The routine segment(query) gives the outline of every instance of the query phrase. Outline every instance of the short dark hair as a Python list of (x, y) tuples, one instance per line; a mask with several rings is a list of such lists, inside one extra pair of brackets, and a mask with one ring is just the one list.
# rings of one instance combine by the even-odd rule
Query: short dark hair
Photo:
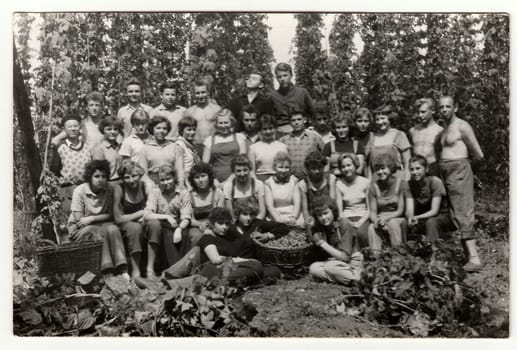
[(258, 113), (257, 108), (252, 104), (246, 104), (242, 109), (242, 116), (244, 115), (244, 111), (245, 112), (249, 114), (253, 114), (257, 115)]
[(327, 159), (321, 153), (317, 151), (312, 151), (314, 152), (309, 153), (305, 159), (304, 161), (304, 165), (306, 169), (320, 169), (324, 168), (327, 164)]
[(160, 93), (163, 93), (165, 89), (174, 89), (176, 92), (177, 94), (178, 90), (178, 84), (172, 81), (166, 81), (160, 85)]
[(66, 110), (65, 114), (62, 119), (61, 125), (64, 127), (65, 123), (70, 120), (74, 120), (80, 123), (81, 123), (81, 118), (78, 112), (74, 109), (70, 109)]
[(182, 135), (185, 128), (189, 127), (193, 127), (197, 128), (197, 121), (194, 117), (190, 116), (184, 116), (178, 123), (178, 133), (180, 136)]
[(397, 162), (393, 155), (389, 153), (384, 153), (374, 157), (372, 161), (374, 170), (385, 166), (389, 168), (392, 174), (396, 172), (397, 168)]
[(338, 208), (333, 200), (327, 196), (317, 196), (312, 200), (311, 207), (311, 214), (314, 218), (318, 226), (320, 224), (317, 219), (317, 216), (322, 212), (327, 209), (331, 210), (334, 216), (334, 220), (338, 220), (339, 216)]
[(148, 113), (144, 110), (140, 108), (137, 108), (131, 115), (130, 120), (132, 126), (133, 124), (133, 126), (139, 122), (144, 123), (142, 122), (148, 123), (150, 118)]
[(232, 172), (235, 171), (236, 166), (247, 166), (251, 171), (252, 166), (251, 162), (247, 156), (243, 154), (242, 154), (235, 156), (231, 161), (231, 168)]
[(111, 116), (107, 116), (107, 117), (101, 119), (99, 123), (98, 128), (101, 134), (104, 134), (104, 129), (109, 126), (115, 127), (122, 135), (123, 131), (123, 125), (122, 121), (115, 117)]
[(233, 209), (235, 217), (238, 219), (239, 215), (248, 213), (252, 216), (254, 217), (258, 214), (259, 210), (258, 204), (254, 197), (252, 198), (239, 198), (239, 199), (235, 201), (235, 205)]
[(263, 114), (259, 116), (257, 122), (258, 122), (257, 125), (258, 130), (263, 130), (261, 129), (265, 127), (263, 126), (271, 126), (276, 129), (277, 125), (276, 120), (276, 118), (271, 115), (267, 114)]
[(194, 190), (197, 191), (198, 189), (196, 184), (195, 183), (194, 179), (196, 175), (203, 174), (207, 174), (208, 177), (209, 187), (213, 188), (214, 184), (214, 177), (213, 172), (211, 166), (205, 163), (201, 162), (202, 163), (196, 164), (195, 164), (191, 169), (189, 173), (188, 180)]
[(421, 164), (424, 168), (426, 168), (428, 167), (428, 163), (427, 159), (423, 156), (419, 154), (414, 154), (411, 158), (410, 157), (409, 164), (416, 162)]
[(286, 71), (293, 75), (292, 68), (289, 64), (282, 62), (280, 63), (279, 63), (275, 66), (274, 71), (275, 75), (276, 75), (278, 71)]
[(231, 223), (233, 219), (231, 214), (229, 210), (225, 208), (215, 207), (210, 213), (208, 217), (209, 222), (213, 225), (217, 222), (226, 222)]
[(91, 181), (92, 177), (95, 172), (95, 171), (99, 170), (101, 171), (108, 177), (110, 173), (110, 166), (108, 161), (106, 160), (92, 160), (85, 165), (85, 168), (83, 176), (83, 180), (85, 183), (89, 183), (91, 186)]
[(166, 117), (162, 116), (154, 116), (150, 121), (147, 127), (149, 134), (154, 135), (154, 130), (153, 130), (155, 126), (161, 123), (166, 123), (166, 125), (169, 133), (172, 127), (171, 123)]
[(85, 96), (85, 100), (86, 102), (93, 101), (101, 103), (105, 102), (104, 101), (104, 97), (100, 92), (96, 91), (92, 91)]

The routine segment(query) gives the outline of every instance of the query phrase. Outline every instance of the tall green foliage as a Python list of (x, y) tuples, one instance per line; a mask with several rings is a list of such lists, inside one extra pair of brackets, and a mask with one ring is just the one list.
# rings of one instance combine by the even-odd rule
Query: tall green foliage
[(297, 22), (295, 36), (293, 40), (296, 47), (295, 54), (295, 65), (294, 69), (297, 83), (307, 88), (314, 99), (326, 101), (332, 91), (327, 66), (327, 58), (326, 54), (322, 49), (321, 41), (323, 37), (322, 31), (323, 25), (322, 14), (316, 13), (304, 13), (294, 15)]
[(478, 127), (479, 138), (487, 159), (486, 178), (501, 185), (501, 191), (507, 198), (509, 185), (509, 123), (510, 119), (509, 108), (509, 32), (509, 15), (488, 15), (484, 18), (482, 30), (485, 38), (480, 74), (483, 84), (481, 88), (482, 92), (482, 103), (485, 113), (483, 117), (484, 127)]
[(361, 66), (355, 64), (358, 56), (354, 41), (354, 36), (360, 28), (360, 24), (356, 15), (350, 14), (340, 14), (335, 18), (329, 38), (329, 42), (331, 53), (328, 62), (329, 71), (331, 78), (333, 88), (333, 92), (329, 96), (329, 101), (337, 111), (352, 111), (356, 108), (361, 106), (366, 94), (363, 83)]
[[(137, 78), (142, 83), (144, 102), (154, 106), (159, 104), (159, 85), (166, 80), (177, 80), (181, 88), (185, 92), (185, 83), (189, 77), (186, 71), (187, 64), (185, 54), (185, 49), (192, 20), (190, 15), (179, 13), (44, 13), (39, 39), (41, 43), (39, 58), (41, 64), (34, 72), (37, 78), (34, 93), (36, 104), (36, 116), (35, 121), (40, 147), (42, 153), (47, 135), (47, 124), (52, 123), (55, 134), (58, 130), (58, 123), (65, 111), (70, 108), (80, 113), (84, 106), (84, 96), (92, 90), (99, 90), (106, 96), (106, 113), (115, 114), (120, 107), (126, 103), (124, 95), (125, 83), (132, 78)], [(51, 96), (53, 103), (52, 120), (48, 115)], [(51, 89), (53, 67), (54, 69), (54, 85)]]
[(227, 13), (203, 13), (195, 15), (195, 27), (191, 37), (189, 68), (192, 79), (203, 78), (211, 84), (212, 96), (221, 105), (226, 105), (230, 98), (230, 93), (244, 88), (245, 76), (254, 70), (264, 74), (268, 88), (272, 86), (272, 76), (270, 66), (273, 60), (273, 52), (268, 42), (267, 35), (268, 28), (264, 21), (265, 15), (261, 14)]

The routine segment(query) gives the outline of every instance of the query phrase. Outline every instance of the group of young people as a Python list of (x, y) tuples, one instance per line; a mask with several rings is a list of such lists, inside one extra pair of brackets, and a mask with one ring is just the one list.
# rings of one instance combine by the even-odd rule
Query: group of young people
[[(317, 279), (340, 283), (360, 278), (363, 262), (363, 248), (369, 248), (375, 259), (385, 246), (399, 246), (414, 235), (431, 243), (457, 229), (460, 234), (468, 260), (464, 267), (465, 271), (478, 271), (482, 266), (477, 251), (474, 230), (474, 181), (469, 156), (478, 164), (483, 161), (483, 154), (470, 125), (456, 115), (457, 105), (452, 96), (440, 96), (437, 109), (432, 98), (416, 100), (416, 123), (407, 134), (391, 126), (391, 106), (383, 105), (371, 111), (366, 108), (332, 114), (325, 103), (314, 103), (306, 89), (292, 83), (292, 68), (282, 62), (274, 68), (279, 88), (267, 94), (263, 93), (264, 82), (261, 74), (253, 72), (246, 79), (246, 91), (234, 97), (227, 106), (221, 107), (210, 97), (208, 83), (198, 80), (192, 86), (195, 104), (188, 108), (177, 105), (178, 87), (168, 81), (160, 86), (161, 104), (154, 109), (142, 103), (141, 87), (138, 81), (128, 81), (126, 92), (128, 104), (119, 110), (117, 116), (103, 116), (103, 95), (95, 91), (86, 96), (86, 117), (70, 113), (63, 118), (63, 132), (54, 137), (50, 169), (60, 177), (63, 197), (62, 210), (69, 212), (68, 231), (70, 240), (103, 239), (102, 269), (104, 273), (121, 274), (127, 279), (154, 278), (163, 270), (170, 279), (195, 274), (211, 278), (222, 275), (226, 261), (232, 261), (228, 280), (237, 283), (273, 281), (280, 276), (280, 270), (257, 261), (251, 236), (262, 241), (276, 239), (295, 227), (305, 230), (320, 252), (320, 260), (310, 266), (309, 273)], [(432, 117), (438, 108), (444, 127), (439, 126)]]

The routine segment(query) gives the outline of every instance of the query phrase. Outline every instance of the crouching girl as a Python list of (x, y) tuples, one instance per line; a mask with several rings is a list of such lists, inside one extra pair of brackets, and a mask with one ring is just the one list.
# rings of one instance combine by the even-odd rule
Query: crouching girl
[(230, 230), (232, 219), (230, 212), (226, 209), (222, 208), (214, 208), (209, 217), (210, 225), (214, 235), (204, 234), (198, 242), (201, 252), (201, 265), (197, 268), (199, 274), (209, 279), (209, 280), (223, 275), (224, 267), (230, 272), (225, 277), (229, 284), (234, 285), (250, 285), (262, 282), (263, 283), (270, 282), (280, 277), (280, 271), (277, 267), (271, 266), (266, 267), (260, 262), (254, 259), (253, 248), (253, 244), (249, 236), (240, 234), (236, 229)]
[(337, 208), (331, 199), (325, 196), (319, 196), (314, 199), (312, 208), (312, 214), (315, 220), (315, 224), (313, 228), (312, 240), (321, 251), (323, 255), (329, 258), (324, 261), (319, 261), (310, 265), (309, 271), (311, 276), (318, 280), (342, 284), (346, 284), (353, 280), (359, 280), (363, 269), (363, 255), (357, 250), (357, 242), (354, 241), (353, 228), (349, 221), (339, 218), (339, 213)]
[(68, 223), (68, 229), (71, 241), (78, 241), (90, 239), (102, 239), (103, 241), (101, 264), (101, 270), (105, 273), (121, 273), (124, 277), (128, 279), (126, 255), (122, 238), (119, 229), (113, 222), (112, 208), (113, 204), (113, 188), (108, 185), (108, 177), (110, 173), (110, 166), (107, 160), (95, 160), (85, 164), (84, 183), (75, 188), (72, 198), (71, 207), (71, 213)]

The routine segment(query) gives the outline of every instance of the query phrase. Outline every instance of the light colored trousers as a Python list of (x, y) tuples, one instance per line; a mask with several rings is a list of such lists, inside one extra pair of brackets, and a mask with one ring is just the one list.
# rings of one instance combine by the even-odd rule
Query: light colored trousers
[(361, 274), (363, 270), (363, 256), (359, 251), (352, 254), (350, 262), (346, 262), (335, 259), (331, 259), (321, 262), (316, 262), (310, 265), (309, 272), (312, 277), (318, 280), (342, 284), (347, 284), (353, 280), (358, 280), (361, 278)]

